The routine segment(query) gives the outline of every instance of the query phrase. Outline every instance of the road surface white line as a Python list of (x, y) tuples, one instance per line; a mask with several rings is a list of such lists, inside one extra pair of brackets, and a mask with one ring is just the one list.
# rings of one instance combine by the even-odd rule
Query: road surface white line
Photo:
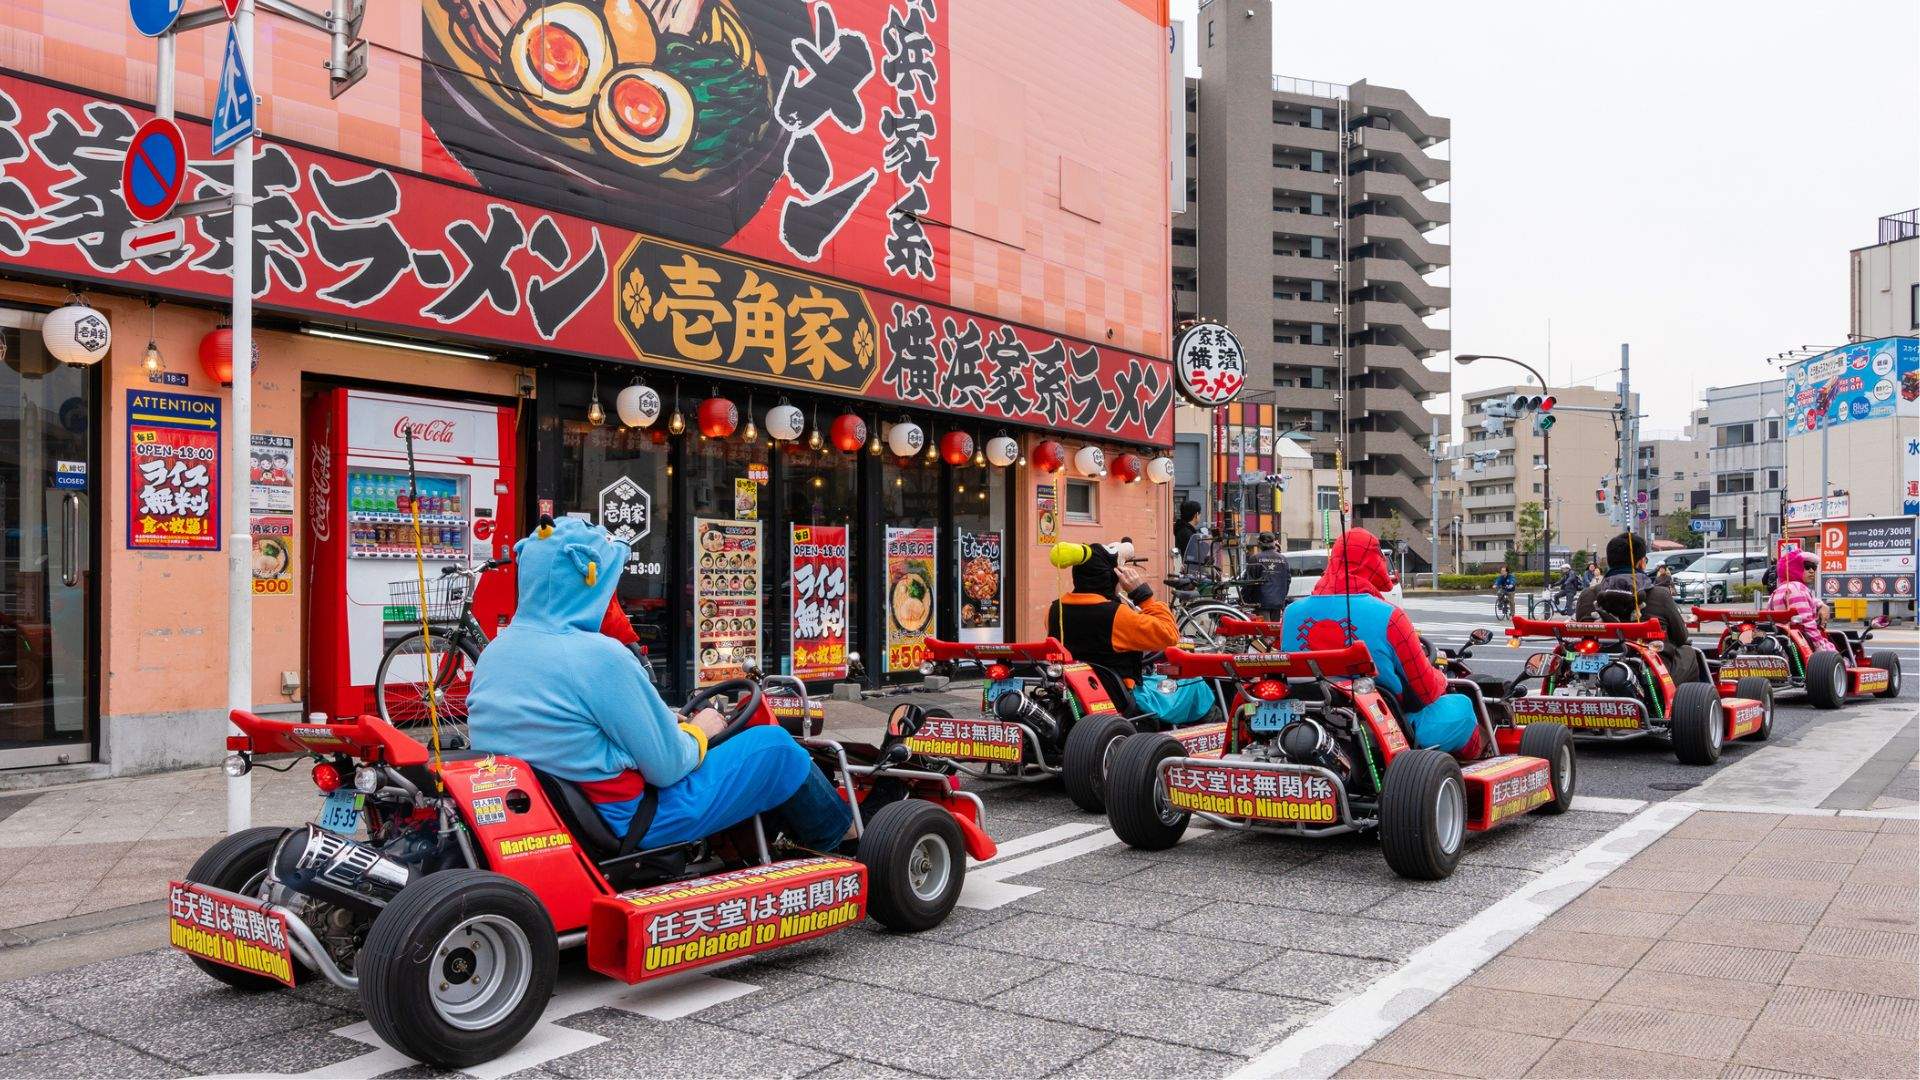
[(1580, 795), (1576, 794), (1570, 806), (1571, 810), (1605, 813), (1635, 813), (1647, 806), (1647, 800)]
[(1012, 839), (997, 846), (997, 854), (993, 859), (983, 861), (969, 860), (969, 873), (975, 867), (1001, 865), (1011, 857), (1061, 841), (1099, 830), (1103, 826), (1098, 822), (1064, 824)]
[(1569, 861), (1543, 875), (1418, 952), (1405, 965), (1354, 997), (1348, 998), (1232, 1074), (1231, 1080), (1272, 1077), (1329, 1078), (1538, 924), (1690, 816), (1694, 808), (1669, 802), (1654, 805), (1574, 854)]

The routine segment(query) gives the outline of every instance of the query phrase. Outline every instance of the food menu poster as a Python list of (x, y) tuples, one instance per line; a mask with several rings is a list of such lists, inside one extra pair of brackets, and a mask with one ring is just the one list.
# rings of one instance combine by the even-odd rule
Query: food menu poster
[(1002, 598), (1004, 534), (998, 531), (974, 532), (960, 529), (957, 539), (958, 552), (959, 636), (962, 641), (996, 642), (1004, 640), (1002, 621)]
[(137, 550), (215, 551), (221, 549), (220, 399), (200, 396), (136, 390), (128, 390), (127, 426), (129, 503), (128, 546)]
[(750, 657), (758, 661), (761, 632), (761, 523), (696, 517), (694, 533), (695, 553), (694, 609), (696, 684), (705, 686), (744, 676), (743, 662)]
[(933, 528), (905, 528), (889, 527), (886, 532), (885, 551), (887, 611), (887, 671), (916, 671), (926, 657), (924, 638), (935, 630), (936, 534)]
[(250, 492), (249, 517), (252, 551), (251, 556), (252, 588), (254, 595), (288, 595), (292, 592), (294, 439), (288, 436), (255, 433), (251, 438), (249, 469)]
[(791, 526), (791, 674), (803, 680), (838, 679), (847, 675), (848, 595), (848, 539), (846, 526), (797, 525)]
[(1040, 545), (1049, 546), (1059, 541), (1059, 517), (1057, 497), (1057, 488), (1055, 484), (1047, 483), (1036, 485), (1036, 509), (1037, 541)]

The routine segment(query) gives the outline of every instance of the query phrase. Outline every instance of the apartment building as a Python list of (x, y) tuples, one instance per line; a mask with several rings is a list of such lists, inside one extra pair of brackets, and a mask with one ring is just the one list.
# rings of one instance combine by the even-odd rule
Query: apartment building
[(1273, 13), (1267, 0), (1200, 4), (1194, 32), (1202, 75), (1186, 81), (1190, 208), (1173, 219), (1173, 319), (1209, 316), (1232, 325), (1247, 352), (1249, 393), (1277, 404), (1279, 429), (1315, 432), (1310, 448), (1318, 467), (1333, 468), (1344, 408), (1355, 521), (1378, 531), (1397, 513), (1413, 566), (1428, 562), (1430, 401), (1447, 392), (1449, 377), (1426, 362), (1450, 347), (1449, 332), (1428, 322), (1450, 305), (1449, 289), (1429, 279), (1449, 265), (1449, 246), (1430, 237), (1451, 222), (1445, 193), (1451, 166), (1443, 154), (1451, 123), (1430, 113), (1404, 91), (1370, 84), (1311, 82), (1273, 75)]
[(1920, 208), (1878, 218), (1878, 243), (1850, 252), (1850, 299), (1849, 342), (1920, 333)]
[[(1556, 389), (1555, 424), (1545, 436), (1534, 433), (1531, 415), (1516, 420), (1496, 419), (1489, 428), (1486, 405), (1521, 394), (1538, 395), (1539, 387), (1513, 385), (1463, 394), (1464, 453), (1461, 539), (1465, 563), (1471, 568), (1500, 564), (1511, 551), (1524, 551), (1519, 539), (1520, 510), (1530, 502), (1546, 507), (1549, 453), (1551, 457), (1552, 514), (1550, 523), (1555, 554), (1599, 550), (1620, 529), (1595, 509), (1595, 496), (1618, 462), (1618, 443), (1611, 413), (1569, 411), (1568, 406), (1611, 410), (1618, 404), (1618, 394), (1587, 387)], [(1538, 569), (1537, 545), (1528, 566)]]
[(1755, 542), (1779, 535), (1786, 485), (1784, 425), (1781, 412), (1786, 384), (1782, 378), (1727, 387), (1708, 388), (1704, 396), (1707, 426), (1713, 436), (1706, 450), (1711, 492), (1707, 516), (1721, 521), (1717, 543), (1737, 545), (1743, 534)]
[(1677, 509), (1691, 513), (1695, 489), (1707, 486), (1710, 480), (1707, 468), (1706, 443), (1689, 434), (1679, 433), (1664, 436), (1643, 430), (1638, 445), (1638, 488), (1649, 493), (1648, 507), (1653, 520), (1653, 533), (1656, 537), (1663, 534), (1662, 520)]

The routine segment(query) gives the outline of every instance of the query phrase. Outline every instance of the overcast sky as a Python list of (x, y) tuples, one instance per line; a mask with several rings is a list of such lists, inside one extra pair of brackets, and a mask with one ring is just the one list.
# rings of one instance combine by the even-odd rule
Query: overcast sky
[[(1514, 355), (1546, 371), (1548, 320), (1552, 323), (1551, 379), (1613, 386), (1621, 342), (1631, 343), (1635, 377), (1653, 428), (1679, 428), (1702, 390), (1769, 377), (1765, 359), (1786, 348), (1845, 342), (1848, 314), (1848, 251), (1875, 242), (1876, 218), (1920, 205), (1920, 4), (1913, 0), (1832, 0), (1819, 4), (1770, 0), (1626, 0), (1590, 5), (1485, 0), (1448, 4), (1394, 0), (1300, 4), (1275, 0), (1275, 73), (1335, 82), (1367, 81), (1406, 89), (1430, 111), (1452, 119), (1452, 229), (1434, 235), (1452, 242), (1453, 339), (1459, 351)], [(1512, 366), (1486, 362), (1455, 370), (1456, 391), (1512, 382)], [(1196, 0), (1173, 0), (1173, 14), (1193, 25)]]

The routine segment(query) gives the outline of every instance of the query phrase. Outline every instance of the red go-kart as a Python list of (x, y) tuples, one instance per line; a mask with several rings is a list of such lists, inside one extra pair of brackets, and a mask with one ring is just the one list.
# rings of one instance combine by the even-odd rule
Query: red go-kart
[[(1771, 688), (1765, 679), (1743, 679), (1729, 685), (1724, 697), (1712, 681), (1675, 684), (1659, 649), (1666, 636), (1660, 622), (1577, 622), (1515, 618), (1507, 636), (1517, 642), (1526, 638), (1552, 638), (1553, 650), (1531, 654), (1505, 703), (1514, 723), (1524, 726), (1544, 721), (1564, 725), (1583, 739), (1625, 740), (1653, 736), (1669, 740), (1680, 763), (1709, 766), (1718, 760), (1726, 741), (1745, 737), (1760, 741), (1770, 737), (1775, 716)], [(1700, 671), (1708, 670), (1702, 655)]]
[(1763, 679), (1775, 690), (1804, 691), (1809, 701), (1820, 709), (1838, 709), (1852, 696), (1897, 697), (1901, 687), (1901, 667), (1898, 654), (1889, 649), (1868, 654), (1865, 647), (1875, 629), (1886, 626), (1886, 619), (1878, 618), (1864, 631), (1827, 630), (1837, 651), (1816, 651), (1793, 621), (1790, 609), (1738, 610), (1694, 606), (1690, 612), (1701, 623), (1725, 623), (1713, 655), (1717, 679), (1724, 693), (1744, 679)]
[(1177, 677), (1209, 676), (1233, 679), (1240, 687), (1222, 757), (1191, 756), (1170, 735), (1144, 734), (1121, 742), (1109, 775), (1108, 816), (1116, 835), (1133, 847), (1157, 851), (1177, 844), (1195, 814), (1218, 826), (1317, 836), (1376, 829), (1388, 866), (1404, 878), (1435, 880), (1450, 876), (1459, 860), (1466, 834), (1496, 827), (1530, 811), (1563, 813), (1572, 801), (1576, 776), (1575, 752), (1565, 727), (1541, 723), (1524, 730), (1494, 722), (1476, 681), (1449, 678), (1450, 689), (1472, 700), (1482, 728), (1485, 757), (1464, 763), (1449, 753), (1413, 746), (1413, 732), (1397, 701), (1374, 683), (1376, 669), (1363, 642), (1342, 649), (1266, 654), (1211, 654), (1169, 650), (1161, 671)]
[(312, 778), (326, 798), (318, 822), (297, 829), (255, 828), (225, 838), (206, 851), (170, 893), (170, 941), (212, 977), (240, 989), (267, 990), (317, 976), (359, 994), (372, 1029), (394, 1049), (443, 1068), (461, 1068), (497, 1057), (520, 1041), (537, 1021), (553, 992), (559, 948), (583, 945), (593, 971), (636, 984), (824, 935), (871, 917), (892, 930), (919, 931), (943, 922), (961, 891), (968, 857), (990, 859), (997, 850), (982, 828), (983, 806), (949, 776), (918, 768), (904, 747), (881, 749), (818, 739), (817, 715), (793, 679), (738, 679), (703, 690), (685, 705), (688, 716), (711, 703), (729, 721), (712, 746), (753, 725), (785, 723), (853, 805), (858, 839), (855, 857), (793, 850), (758, 817), (696, 844), (648, 850), (612, 833), (580, 788), (508, 757), (455, 750), (434, 764), (425, 746), (376, 716), (328, 724), (266, 719), (236, 709), (227, 772), (243, 776), (259, 755), (295, 754), (316, 759)]
[(1059, 776), (1072, 802), (1090, 813), (1104, 812), (1106, 779), (1118, 741), (1139, 731), (1165, 731), (1195, 754), (1216, 752), (1225, 744), (1225, 722), (1202, 723), (1173, 728), (1133, 707), (1130, 687), (1113, 672), (1072, 659), (1058, 639), (1021, 643), (948, 642), (929, 637), (925, 642), (932, 665), (974, 662), (983, 668), (981, 719), (954, 718), (944, 710), (902, 704), (890, 716), (889, 734), (903, 738), (913, 752), (977, 778), (999, 778), (1033, 782)]

